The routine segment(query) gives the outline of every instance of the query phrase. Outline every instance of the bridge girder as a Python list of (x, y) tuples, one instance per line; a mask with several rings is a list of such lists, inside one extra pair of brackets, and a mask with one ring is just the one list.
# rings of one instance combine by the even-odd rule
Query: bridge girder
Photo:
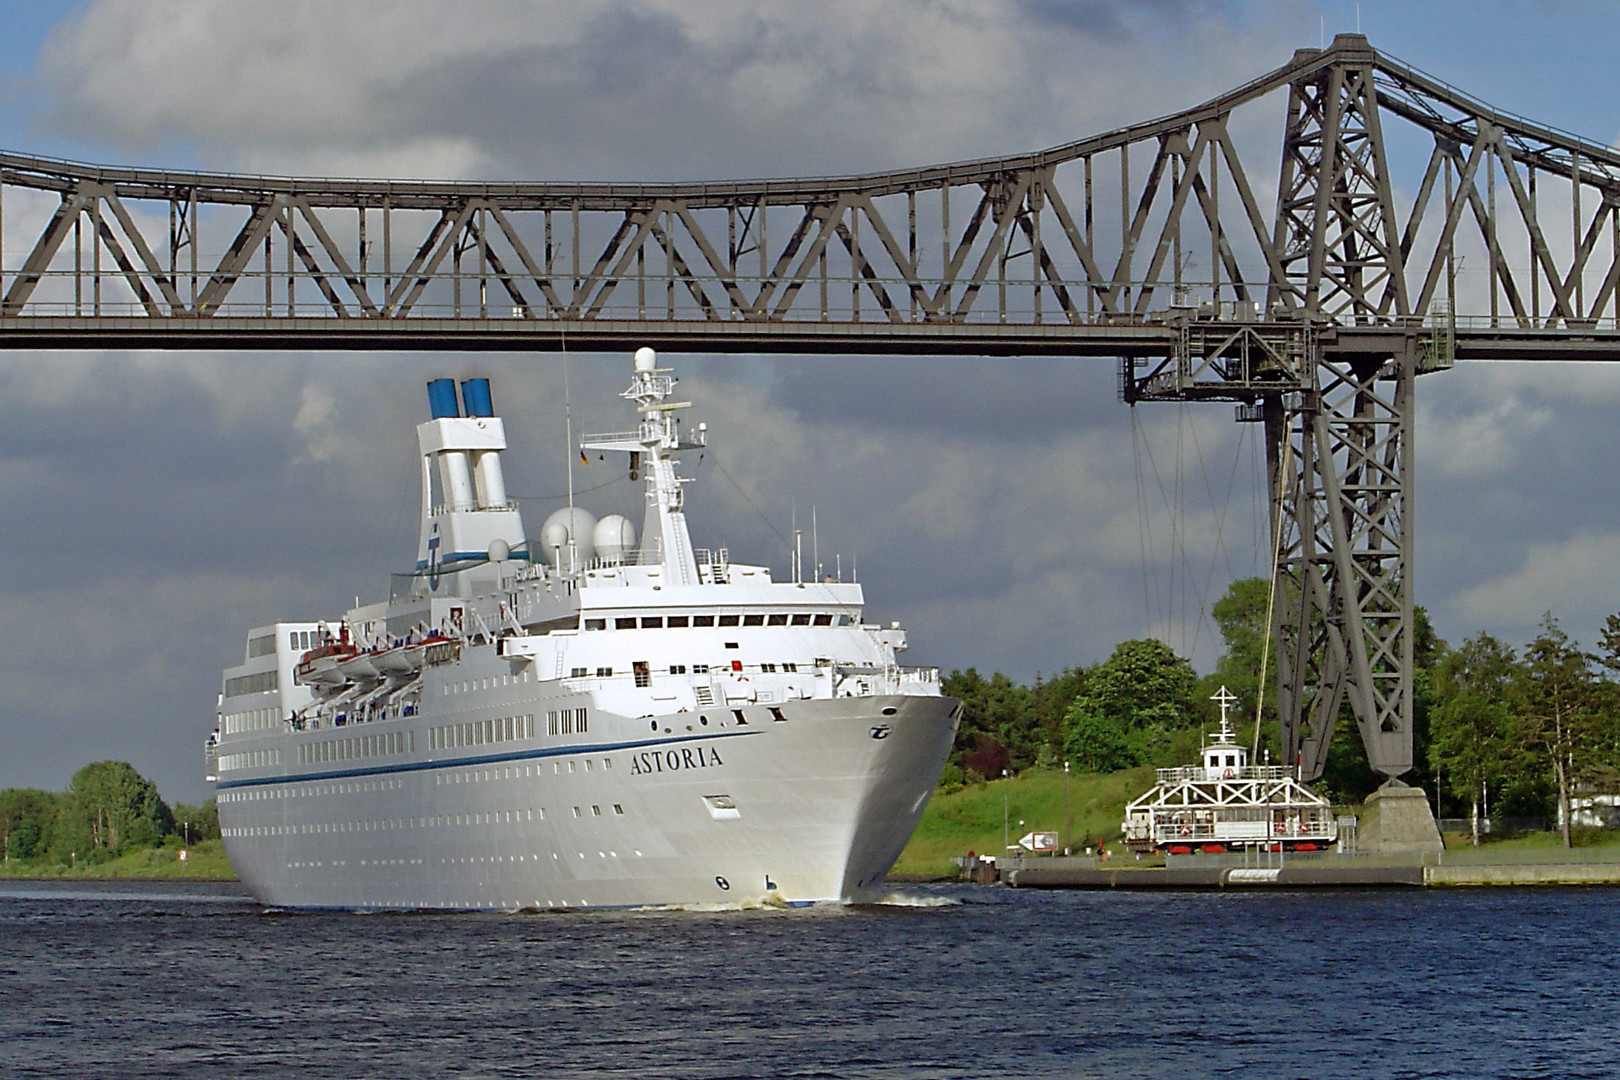
[[(1341, 35), (1328, 50), (1301, 50), (1284, 66), (1189, 110), (1034, 153), (848, 177), (664, 184), (494, 183), (304, 179), (101, 167), (0, 153), (0, 348), (620, 349), (648, 343), (675, 350), (1089, 355), (1122, 358), (1121, 393), (1129, 401), (1223, 399), (1268, 428), (1282, 604), (1277, 622), (1284, 747), (1317, 776), (1341, 702), (1349, 700), (1374, 769), (1397, 777), (1412, 767), (1411, 420), (1415, 376), (1465, 358), (1620, 358), (1620, 153), (1491, 107), (1373, 49), (1358, 35)], [(1274, 206), (1263, 206), (1261, 178), (1279, 165)], [(1256, 134), (1271, 129), (1281, 96), (1281, 142)]]

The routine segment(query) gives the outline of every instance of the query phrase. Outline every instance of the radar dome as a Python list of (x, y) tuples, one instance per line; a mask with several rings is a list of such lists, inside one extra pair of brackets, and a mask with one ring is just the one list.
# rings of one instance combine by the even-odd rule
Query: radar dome
[[(588, 564), (595, 554), (594, 535), (597, 521), (590, 512), (578, 507), (565, 507), (554, 512), (546, 519), (540, 534), (541, 546), (547, 560), (559, 569), (568, 570)], [(572, 543), (576, 564), (570, 564), (570, 541)]]
[(641, 347), (634, 353), (634, 369), (638, 372), (652, 372), (656, 369), (657, 357), (656, 351), (650, 347)]
[(626, 517), (616, 514), (610, 514), (603, 517), (595, 526), (593, 537), (594, 545), (597, 556), (606, 561), (621, 562), (627, 552), (634, 550), (636, 542), (636, 533), (633, 525)]
[(489, 561), (496, 563), (502, 563), (510, 557), (510, 545), (504, 540), (497, 538), (488, 545), (487, 554)]

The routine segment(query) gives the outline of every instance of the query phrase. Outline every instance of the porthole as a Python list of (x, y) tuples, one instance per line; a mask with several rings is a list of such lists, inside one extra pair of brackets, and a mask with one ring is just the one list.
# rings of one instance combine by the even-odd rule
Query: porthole
[(883, 715), (890, 716), (897, 714), (897, 709), (892, 706), (885, 707), (881, 710)]

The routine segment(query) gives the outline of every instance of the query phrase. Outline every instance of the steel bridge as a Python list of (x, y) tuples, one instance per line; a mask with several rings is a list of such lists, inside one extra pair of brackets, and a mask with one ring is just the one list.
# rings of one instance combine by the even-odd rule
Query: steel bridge
[(1412, 769), (1412, 433), (1414, 379), (1463, 359), (1620, 359), (1620, 155), (1603, 145), (1498, 110), (1373, 49), (1361, 35), (1340, 35), (1330, 48), (1299, 50), (1288, 64), (1192, 109), (1034, 153), (858, 176), (706, 183), (500, 183), (303, 179), (111, 168), (0, 153), (0, 347), (17, 348), (621, 350), (649, 344), (670, 350), (1084, 356), (1118, 358), (1124, 400), (1223, 400), (1266, 428), (1280, 598), (1275, 622), (1283, 745), (1310, 779), (1320, 775), (1336, 717), (1348, 699), (1373, 769), (1393, 779)]

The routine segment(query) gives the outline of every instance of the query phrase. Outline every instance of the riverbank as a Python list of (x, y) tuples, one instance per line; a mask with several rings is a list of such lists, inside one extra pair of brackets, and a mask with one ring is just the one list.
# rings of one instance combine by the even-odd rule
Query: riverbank
[(159, 847), (128, 852), (116, 859), (95, 862), (70, 859), (66, 864), (51, 860), (6, 860), (0, 863), (0, 879), (148, 879), (155, 880), (178, 879), (209, 881), (235, 881), (236, 877), (221, 840), (208, 840), (185, 847), (171, 843)]

